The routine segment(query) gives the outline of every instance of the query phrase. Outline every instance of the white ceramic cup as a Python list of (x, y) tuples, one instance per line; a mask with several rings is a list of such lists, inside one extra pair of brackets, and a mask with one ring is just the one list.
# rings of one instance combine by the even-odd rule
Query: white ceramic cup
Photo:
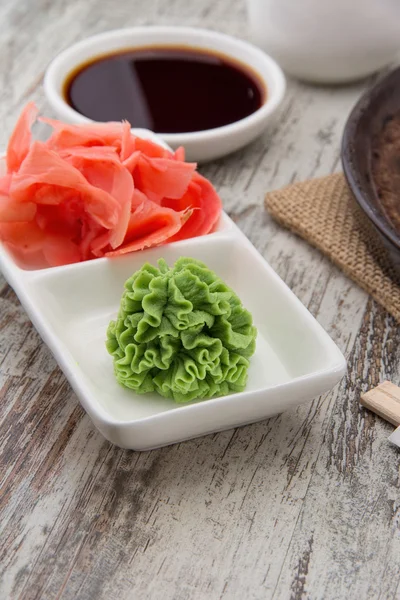
[(400, 49), (400, 0), (247, 0), (250, 30), (254, 42), (274, 57), (287, 72), (300, 78), (317, 82), (338, 83), (358, 79), (376, 71), (392, 61)]

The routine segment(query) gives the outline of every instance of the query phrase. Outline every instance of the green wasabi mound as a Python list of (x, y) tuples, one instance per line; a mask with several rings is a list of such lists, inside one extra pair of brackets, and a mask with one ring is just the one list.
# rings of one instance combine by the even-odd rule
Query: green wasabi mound
[(253, 324), (251, 314), (243, 307), (239, 298), (218, 276), (201, 262), (190, 258), (180, 258), (171, 269), (163, 259), (158, 260), (158, 268), (147, 263), (126, 281), (117, 319), (110, 322), (107, 332), (107, 350), (113, 356), (115, 375), (120, 384), (140, 394), (156, 391), (161, 395), (182, 403), (197, 399), (205, 399), (241, 391), (246, 387), (249, 358), (254, 354), (257, 331)]

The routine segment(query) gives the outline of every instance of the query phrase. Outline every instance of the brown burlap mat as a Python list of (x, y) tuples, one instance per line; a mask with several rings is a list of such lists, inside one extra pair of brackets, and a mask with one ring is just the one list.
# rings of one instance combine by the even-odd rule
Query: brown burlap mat
[(400, 282), (391, 266), (381, 242), (352, 196), (342, 174), (335, 174), (329, 176), (291, 185), (280, 190), (266, 193), (265, 204), (269, 211), (278, 222), (291, 230), (319, 249), (325, 254), (351, 278), (400, 322)]

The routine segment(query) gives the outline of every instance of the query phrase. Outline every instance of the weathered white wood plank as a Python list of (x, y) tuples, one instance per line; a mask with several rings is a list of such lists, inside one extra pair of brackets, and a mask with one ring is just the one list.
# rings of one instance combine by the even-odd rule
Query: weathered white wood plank
[[(261, 138), (245, 150), (200, 169), (216, 184), (232, 217), (342, 348), (349, 360), (348, 375), (333, 392), (268, 421), (143, 454), (124, 451), (110, 445), (96, 432), (9, 287), (0, 279), (0, 589), (2, 598), (118, 599), (147, 598), (159, 600), (240, 599), (296, 599), (399, 598), (400, 532), (399, 453), (385, 440), (392, 428), (358, 406), (359, 393), (385, 378), (400, 383), (400, 334), (392, 319), (316, 251), (272, 222), (263, 207), (264, 192), (290, 182), (338, 170), (341, 132), (351, 105), (372, 80), (341, 88), (313, 87), (292, 80), (278, 119)], [(4, 147), (20, 108), (31, 98), (48, 113), (41, 87), (42, 76), (51, 57), (77, 39), (107, 29), (138, 24), (165, 23), (200, 25), (247, 37), (244, 4), (239, 0), (184, 2), (180, 0), (122, 0), (50, 1), (5, 0), (0, 3), (0, 145)]]

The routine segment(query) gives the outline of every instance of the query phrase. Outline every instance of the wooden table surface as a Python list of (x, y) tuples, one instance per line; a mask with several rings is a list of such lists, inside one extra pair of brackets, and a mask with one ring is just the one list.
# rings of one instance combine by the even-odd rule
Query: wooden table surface
[[(387, 378), (399, 384), (400, 334), (394, 321), (317, 251), (275, 224), (263, 208), (263, 193), (288, 183), (340, 170), (339, 145), (347, 112), (372, 79), (346, 87), (315, 87), (291, 81), (276, 124), (246, 150), (200, 168), (218, 188), (229, 214), (339, 345), (348, 359), (348, 374), (332, 392), (267, 421), (145, 453), (127, 451), (111, 445), (97, 432), (9, 286), (0, 278), (0, 486), (1, 533), (0, 538), (1, 598), (198, 600), (203, 599), (400, 599), (400, 532), (399, 453), (386, 440), (393, 428), (359, 406), (359, 393)], [(90, 34), (122, 26), (158, 23), (206, 26), (247, 38), (245, 7), (241, 0), (84, 0), (0, 0), (0, 89), (1, 143), (4, 147), (19, 111), (28, 100), (34, 99), (42, 111), (50, 114), (42, 90), (43, 73), (50, 59), (63, 48)]]

